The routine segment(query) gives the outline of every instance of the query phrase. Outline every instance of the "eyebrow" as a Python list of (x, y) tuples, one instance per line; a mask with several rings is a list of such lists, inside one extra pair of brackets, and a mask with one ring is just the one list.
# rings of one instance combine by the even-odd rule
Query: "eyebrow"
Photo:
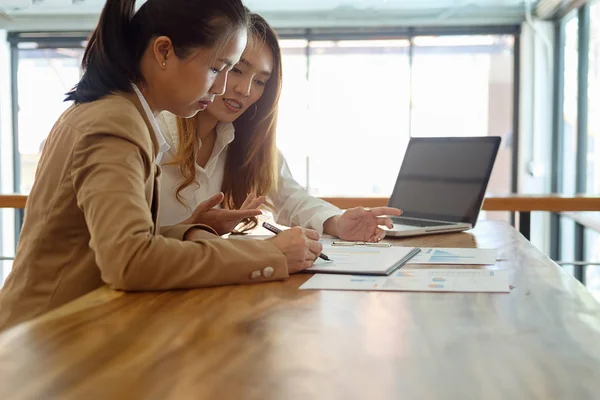
[[(252, 64), (248, 62), (245, 58), (242, 57), (239, 62), (239, 63), (249, 67), (252, 67)], [(264, 70), (262, 71), (260, 71), (259, 74), (269, 77), (271, 76), (271, 72)]]

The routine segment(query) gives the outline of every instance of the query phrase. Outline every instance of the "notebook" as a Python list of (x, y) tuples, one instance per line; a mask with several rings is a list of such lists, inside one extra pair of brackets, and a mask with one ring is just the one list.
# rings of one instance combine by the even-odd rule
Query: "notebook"
[(323, 252), (333, 261), (326, 261), (321, 259), (317, 259), (311, 268), (304, 270), (307, 272), (317, 272), (362, 275), (389, 275), (395, 270), (403, 266), (413, 257), (420, 252), (420, 248), (410, 247), (384, 247), (356, 246), (340, 247), (329, 245), (323, 245)]

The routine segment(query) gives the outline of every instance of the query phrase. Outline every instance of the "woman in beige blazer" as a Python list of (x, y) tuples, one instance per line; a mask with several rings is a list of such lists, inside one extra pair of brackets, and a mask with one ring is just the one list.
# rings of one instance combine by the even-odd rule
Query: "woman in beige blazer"
[(75, 102), (57, 121), (47, 139), (27, 205), (25, 219), (13, 269), (0, 294), (0, 330), (32, 318), (106, 284), (121, 290), (163, 290), (282, 279), (311, 265), (322, 249), (316, 232), (299, 229), (287, 231), (268, 241), (228, 241), (217, 236), (211, 227), (204, 225), (176, 225), (157, 229), (160, 167), (156, 165), (168, 145), (156, 124), (155, 115), (164, 110), (188, 118), (207, 107), (225, 88), (227, 73), (239, 59), (246, 44), (248, 16), (240, 0), (149, 0), (135, 13), (135, 0), (108, 0), (84, 54), (82, 79), (66, 98)]

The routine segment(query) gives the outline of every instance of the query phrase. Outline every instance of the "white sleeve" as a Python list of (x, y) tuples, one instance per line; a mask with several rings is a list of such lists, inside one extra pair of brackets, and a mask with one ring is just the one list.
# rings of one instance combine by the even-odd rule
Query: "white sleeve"
[(312, 229), (322, 233), (325, 221), (332, 217), (344, 213), (339, 208), (327, 202), (309, 195), (305, 188), (293, 179), (291, 172), (286, 161), (280, 151), (279, 154), (279, 168), (278, 189), (269, 196), (275, 209), (275, 219), (277, 223), (289, 226), (299, 226)]

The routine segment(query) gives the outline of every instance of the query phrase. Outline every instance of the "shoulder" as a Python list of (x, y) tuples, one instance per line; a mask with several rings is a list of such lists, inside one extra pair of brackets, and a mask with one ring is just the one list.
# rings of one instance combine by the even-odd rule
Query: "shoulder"
[(91, 133), (100, 129), (111, 129), (105, 133), (127, 132), (134, 128), (147, 131), (148, 127), (139, 111), (133, 103), (124, 97), (117, 95), (110, 95), (92, 102), (74, 105), (69, 113), (65, 113), (61, 121), (68, 124), (84, 133)]
[(115, 118), (126, 121), (129, 120), (144, 123), (143, 117), (133, 103), (125, 97), (116, 94), (112, 94), (91, 102), (78, 104), (74, 105), (71, 112), (68, 117), (72, 120), (81, 120), (86, 119), (90, 122), (96, 120), (103, 120), (111, 118)]
[(153, 144), (149, 133), (149, 129), (143, 117), (137, 107), (125, 97), (118, 95), (110, 95), (96, 101), (72, 106), (69, 112), (65, 113), (59, 122), (79, 131), (82, 136), (111, 135), (130, 141), (141, 147), (146, 148), (151, 154)]

